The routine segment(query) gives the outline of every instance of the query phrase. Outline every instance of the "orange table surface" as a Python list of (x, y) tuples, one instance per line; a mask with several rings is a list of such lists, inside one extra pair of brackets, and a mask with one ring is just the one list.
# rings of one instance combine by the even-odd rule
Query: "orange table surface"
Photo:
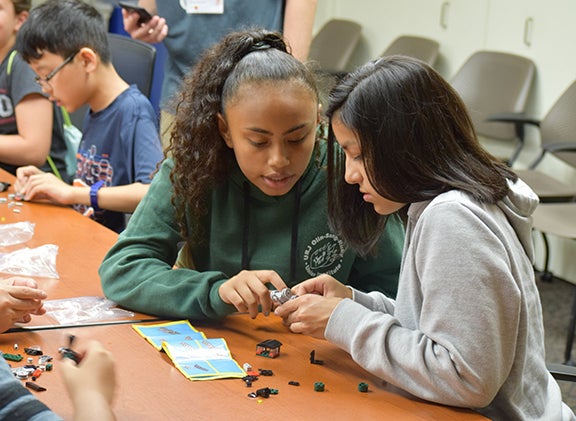
[[(101, 326), (14, 333), (0, 335), (0, 350), (14, 354), (13, 344), (17, 342), (20, 348), (38, 345), (49, 355), (57, 355), (58, 347), (66, 345), (68, 334), (75, 334), (78, 342), (90, 339), (98, 339), (113, 353), (115, 360), (117, 387), (114, 408), (119, 420), (245, 420), (268, 419), (311, 420), (369, 420), (382, 419), (405, 420), (478, 420), (486, 418), (471, 411), (438, 405), (412, 398), (386, 384), (357, 365), (348, 354), (328, 342), (289, 332), (277, 316), (264, 317), (260, 314), (254, 321), (246, 315), (233, 315), (218, 323), (193, 323), (194, 327), (205, 333), (208, 338), (225, 338), (234, 358), (241, 366), (247, 361), (255, 369), (271, 369), (274, 374), (270, 377), (262, 376), (249, 387), (240, 379), (225, 379), (205, 381), (190, 381), (181, 374), (165, 353), (158, 351), (128, 325)], [(53, 371), (42, 374), (37, 383), (47, 388), (46, 392), (32, 392), (40, 399), (66, 419), (71, 419), (72, 409), (58, 370), (60, 361), (56, 357)], [(256, 344), (267, 339), (278, 339), (282, 344), (279, 357), (273, 359), (255, 356)], [(263, 387), (277, 388), (279, 393), (266, 399), (250, 399), (247, 394)], [(324, 361), (323, 365), (310, 365), (309, 356), (313, 349), (316, 358)], [(369, 393), (358, 392), (359, 382), (369, 383)], [(325, 392), (314, 392), (314, 382), (324, 382)], [(288, 385), (291, 380), (298, 381), (300, 386)]]

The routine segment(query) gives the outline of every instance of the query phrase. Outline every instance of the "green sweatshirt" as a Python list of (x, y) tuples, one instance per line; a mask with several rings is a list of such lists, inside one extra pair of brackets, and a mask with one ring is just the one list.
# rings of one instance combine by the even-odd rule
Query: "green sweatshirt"
[(169, 176), (174, 164), (170, 159), (166, 160), (152, 182), (149, 190), (116, 243), (107, 254), (99, 270), (103, 289), (106, 296), (120, 305), (137, 311), (164, 317), (196, 319), (218, 319), (234, 312), (235, 308), (221, 300), (218, 291), (220, 285), (243, 270), (275, 270), (289, 287), (307, 279), (325, 273), (362, 291), (377, 290), (395, 298), (403, 244), (404, 232), (401, 222), (395, 218), (390, 220), (379, 245), (379, 256), (363, 258), (346, 249), (341, 239), (329, 230), (327, 218), (326, 146), (321, 142), (319, 154), (314, 154), (298, 185), (285, 195), (276, 197), (266, 195), (248, 181), (237, 166), (233, 167), (228, 182), (212, 191), (210, 199), (210, 214), (201, 221), (186, 220), (191, 231), (201, 224), (206, 235), (205, 241), (196, 243), (188, 241), (182, 253), (191, 253), (186, 259), (179, 259), (179, 264), (187, 262), (186, 266), (173, 269), (183, 240), (180, 235), (171, 198), (173, 189)]

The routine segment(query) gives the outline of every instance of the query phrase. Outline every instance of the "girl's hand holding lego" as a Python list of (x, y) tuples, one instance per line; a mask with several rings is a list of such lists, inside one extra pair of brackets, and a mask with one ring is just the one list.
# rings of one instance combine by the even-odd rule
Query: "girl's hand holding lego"
[(47, 296), (46, 292), (37, 288), (37, 284), (33, 279), (27, 278), (12, 277), (7, 279), (0, 280), (0, 332), (3, 332), (12, 326), (15, 322), (28, 323), (31, 319), (31, 315), (41, 315), (45, 313), (43, 306), (43, 301)]
[(307, 294), (318, 294), (327, 297), (331, 297), (352, 298), (352, 291), (346, 286), (338, 281), (330, 275), (323, 274), (313, 278), (309, 279), (293, 287), (292, 292), (296, 295), (301, 296)]
[(46, 173), (33, 166), (25, 166), (17, 169), (15, 187), (15, 191), (23, 196), (23, 200), (49, 200), (57, 204), (68, 205), (77, 203), (72, 196), (73, 194), (73, 188), (61, 180), (51, 173)]
[(71, 359), (62, 359), (61, 370), (65, 384), (75, 409), (75, 419), (87, 419), (110, 420), (115, 418), (111, 408), (116, 384), (114, 372), (114, 365), (112, 354), (104, 348), (99, 341), (89, 341), (85, 348), (76, 349), (82, 359), (78, 365)]
[(287, 302), (276, 308), (275, 314), (283, 319), (283, 323), (294, 333), (301, 333), (318, 338), (324, 339), (324, 333), (329, 320), (332, 313), (342, 299), (341, 297), (331, 296), (323, 296), (313, 293), (309, 293)]
[(268, 270), (248, 271), (244, 270), (224, 283), (219, 288), (219, 294), (221, 298), (225, 303), (234, 305), (239, 312), (248, 312), (252, 318), (256, 317), (259, 311), (259, 305), (264, 315), (268, 316), (272, 307), (272, 302), (267, 284), (272, 284), (278, 291), (288, 287), (275, 271)]
[(168, 33), (168, 26), (165, 19), (156, 15), (149, 21), (140, 25), (138, 23), (139, 17), (137, 13), (133, 13), (127, 12), (124, 8), (122, 10), (124, 29), (129, 33), (132, 38), (149, 43), (158, 43), (164, 40)]

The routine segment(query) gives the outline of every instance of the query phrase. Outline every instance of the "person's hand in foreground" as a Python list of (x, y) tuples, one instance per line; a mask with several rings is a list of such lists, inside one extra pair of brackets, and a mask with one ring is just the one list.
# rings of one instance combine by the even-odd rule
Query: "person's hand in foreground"
[(99, 341), (91, 341), (83, 348), (79, 348), (75, 350), (80, 355), (80, 361), (77, 365), (72, 359), (64, 358), (61, 365), (61, 372), (69, 395), (72, 401), (74, 409), (74, 419), (85, 421), (91, 420), (106, 421), (116, 419), (112, 409), (112, 405), (116, 384), (114, 372), (114, 365), (112, 354), (104, 348)]

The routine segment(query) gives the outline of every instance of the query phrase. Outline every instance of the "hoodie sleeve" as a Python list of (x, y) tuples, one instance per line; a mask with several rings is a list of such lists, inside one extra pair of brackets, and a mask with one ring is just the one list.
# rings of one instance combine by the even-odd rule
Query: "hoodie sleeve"
[(171, 160), (165, 160), (152, 182), (149, 190), (137, 208), (126, 230), (121, 233), (117, 242), (108, 252), (99, 269), (103, 291), (107, 297), (122, 306), (137, 311), (164, 317), (196, 319), (219, 319), (235, 311), (234, 307), (223, 302), (218, 293), (219, 286), (228, 279), (222, 272), (214, 271), (200, 272), (186, 268), (173, 269), (181, 240), (175, 217), (175, 209), (171, 201), (173, 187), (170, 180), (170, 173), (173, 166)]
[(516, 351), (522, 302), (518, 266), (526, 264), (525, 257), (511, 257), (508, 239), (492, 221), (485, 221), (471, 210), (459, 205), (429, 207), (413, 232), (403, 265), (400, 289), (395, 305), (386, 299), (364, 294), (354, 294), (355, 301), (347, 299), (340, 302), (330, 317), (325, 333), (326, 338), (351, 354), (354, 360), (373, 374), (423, 399), (447, 405), (480, 408), (490, 404), (510, 372)]

